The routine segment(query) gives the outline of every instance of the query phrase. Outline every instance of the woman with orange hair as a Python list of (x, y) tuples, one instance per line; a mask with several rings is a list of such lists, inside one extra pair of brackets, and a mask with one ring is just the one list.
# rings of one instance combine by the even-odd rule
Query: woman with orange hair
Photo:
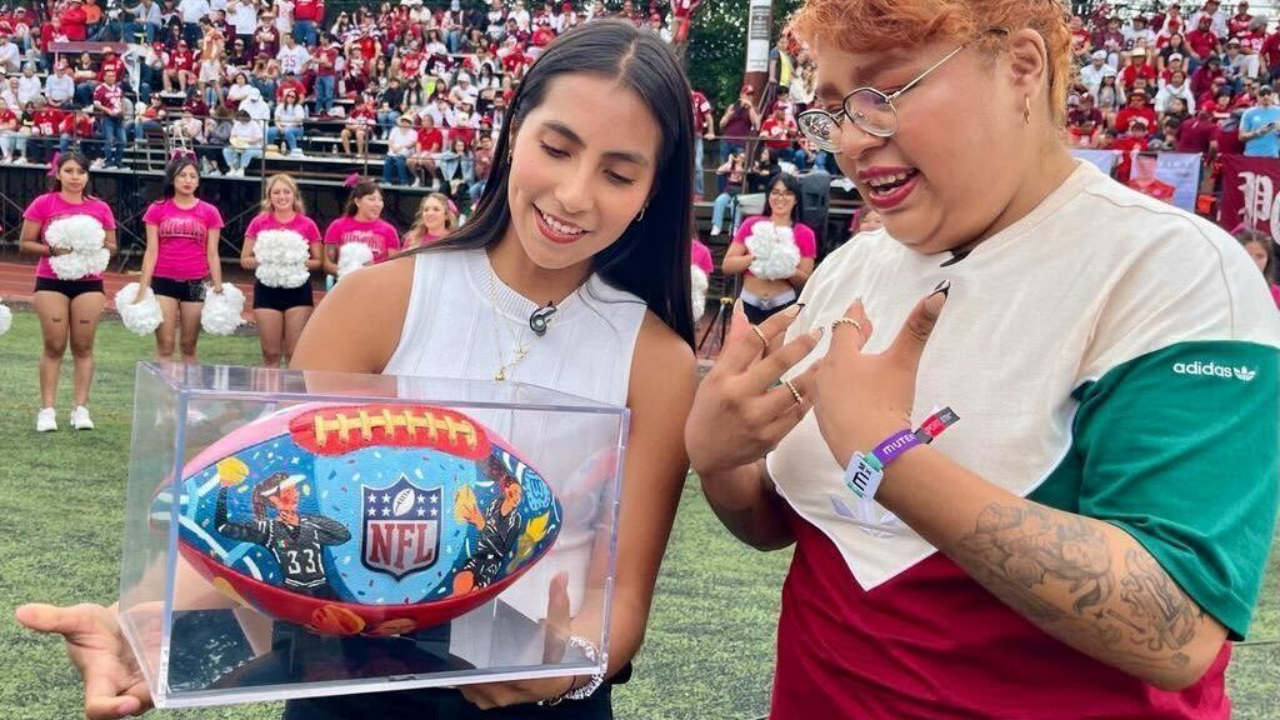
[(1062, 140), (1072, 41), (1061, 2), (1046, 0), (808, 0), (791, 27), (812, 45), (821, 80), (814, 109), (799, 118), (807, 138), (835, 158), (885, 225), (830, 255), (809, 280), (797, 306), (754, 327), (737, 311), (725, 350), (699, 391), (685, 436), (708, 501), (735, 536), (763, 550), (796, 545), (779, 621), (772, 717), (891, 718), (1229, 717), (1223, 677), (1231, 647), (1248, 629), (1276, 519), (1280, 387), (1276, 375), (1280, 330), (1266, 287), (1243, 251), (1218, 227), (1124, 187), (1069, 154)]

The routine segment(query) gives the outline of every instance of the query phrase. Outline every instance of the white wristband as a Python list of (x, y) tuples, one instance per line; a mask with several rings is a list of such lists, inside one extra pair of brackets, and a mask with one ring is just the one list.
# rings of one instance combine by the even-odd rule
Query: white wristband
[[(598, 670), (592, 674), (588, 683), (580, 688), (571, 690), (563, 695), (563, 699), (576, 700), (583, 700), (595, 693), (604, 682), (604, 670)], [(578, 636), (572, 636), (569, 641), (569, 645), (580, 649), (590, 662), (595, 662), (599, 661), (599, 653), (594, 644)]]

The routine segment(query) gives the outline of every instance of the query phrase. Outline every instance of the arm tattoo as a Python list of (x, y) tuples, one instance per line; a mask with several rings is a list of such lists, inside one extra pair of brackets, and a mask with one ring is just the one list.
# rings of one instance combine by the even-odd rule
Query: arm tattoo
[(1089, 519), (1032, 505), (1014, 506), (991, 504), (980, 513), (974, 531), (962, 537), (953, 557), (995, 596), (1049, 633), (1126, 670), (1184, 668), (1191, 659), (1180, 650), (1192, 642), (1204, 615), (1148, 553), (1133, 547), (1124, 552), (1124, 568), (1119, 568), (1106, 534)]

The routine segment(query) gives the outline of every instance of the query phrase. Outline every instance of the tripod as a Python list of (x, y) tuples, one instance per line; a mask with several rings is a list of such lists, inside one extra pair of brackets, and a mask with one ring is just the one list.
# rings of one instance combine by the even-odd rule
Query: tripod
[(715, 314), (710, 321), (697, 345), (697, 353), (708, 360), (717, 356), (723, 347), (727, 333), (732, 321), (733, 306), (736, 292), (730, 293), (726, 286), (726, 292), (721, 297)]

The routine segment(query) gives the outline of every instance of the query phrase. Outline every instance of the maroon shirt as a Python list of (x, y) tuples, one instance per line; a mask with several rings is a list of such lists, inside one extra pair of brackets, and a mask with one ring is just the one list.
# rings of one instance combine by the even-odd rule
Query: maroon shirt
[(1218, 125), (1210, 118), (1195, 116), (1184, 121), (1179, 128), (1175, 148), (1175, 152), (1186, 153), (1207, 153)]
[(1218, 125), (1214, 132), (1214, 139), (1218, 145), (1219, 154), (1243, 155), (1246, 144), (1239, 137), (1239, 123), (1236, 119), (1230, 122), (1225, 122)]
[(774, 720), (880, 718), (913, 718), (920, 720), (1015, 718), (1022, 720), (1060, 720), (1065, 717), (1224, 720), (1231, 714), (1223, 677), (1233, 646), (1226, 642), (1202, 678), (1181, 692), (1166, 692), (1074, 650), (1044, 632), (998, 600), (947, 557), (938, 552), (872, 591), (865, 591), (854, 581), (840, 552), (820, 530), (788, 510), (787, 518), (797, 543), (784, 587), (779, 621), (771, 716)]

